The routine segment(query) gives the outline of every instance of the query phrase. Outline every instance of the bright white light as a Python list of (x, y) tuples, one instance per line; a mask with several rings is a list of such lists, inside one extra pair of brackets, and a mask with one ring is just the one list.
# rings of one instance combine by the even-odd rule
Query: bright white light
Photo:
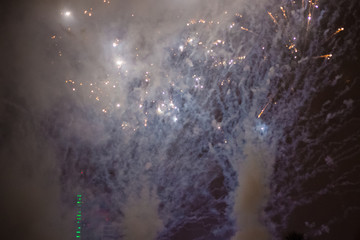
[(159, 106), (157, 109), (157, 113), (159, 114), (163, 114), (163, 112)]
[(63, 14), (68, 17), (71, 16), (71, 12), (69, 11), (67, 11)]
[(116, 38), (114, 42), (113, 40), (113, 45), (112, 43), (113, 47), (117, 47), (119, 44), (120, 40)]
[(258, 122), (256, 126), (256, 131), (260, 133), (261, 136), (263, 136), (267, 134), (268, 130), (268, 126), (266, 124)]
[(184, 49), (184, 47), (185, 46), (181, 45), (180, 44), (179, 49), (182, 53)]
[(176, 122), (177, 122), (178, 118), (177, 120), (177, 117), (173, 117), (173, 121)]
[(116, 62), (115, 62), (119, 69), (124, 63), (124, 61), (120, 60), (122, 59), (117, 59)]

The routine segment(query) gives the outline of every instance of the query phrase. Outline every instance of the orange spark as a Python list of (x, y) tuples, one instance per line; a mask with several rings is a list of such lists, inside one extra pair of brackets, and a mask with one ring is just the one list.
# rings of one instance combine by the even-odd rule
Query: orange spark
[(272, 19), (275, 24), (278, 24), (276, 20), (272, 14), (271, 12), (268, 12), (269, 15)]
[(243, 30), (251, 33), (257, 35), (256, 33), (246, 28), (241, 26), (241, 28), (240, 26), (241, 30)]
[(259, 119), (261, 116), (264, 112), (270, 103), (271, 99), (269, 101), (261, 111), (259, 115), (258, 116)]
[(330, 38), (334, 36), (340, 32), (345, 30), (344, 29), (343, 27), (340, 28), (338, 28), (337, 31), (332, 34)]
[(282, 10), (284, 18), (286, 19), (287, 18), (285, 10), (281, 5), (280, 9)]
[(320, 58), (324, 58), (329, 59), (332, 57), (332, 54), (325, 54), (327, 55), (323, 55), (314, 57), (314, 59)]
[(332, 34), (325, 40), (327, 41), (329, 40), (339, 33), (345, 30), (344, 29), (342, 26), (341, 28), (339, 28)]

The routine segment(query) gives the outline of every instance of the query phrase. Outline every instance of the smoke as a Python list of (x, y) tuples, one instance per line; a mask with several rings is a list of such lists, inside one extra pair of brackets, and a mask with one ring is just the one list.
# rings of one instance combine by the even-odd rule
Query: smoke
[(124, 217), (123, 221), (121, 225), (122, 232), (125, 240), (137, 240), (150, 239), (152, 240), (156, 238), (163, 228), (163, 223), (158, 213), (158, 206), (160, 202), (157, 196), (155, 189), (150, 189), (148, 181), (143, 181), (142, 190), (138, 193), (134, 193), (130, 194), (124, 207)]
[[(326, 133), (310, 134), (310, 126), (321, 125), (329, 134), (340, 127), (327, 125), (340, 119), (338, 126), (350, 121), (349, 113), (358, 105), (355, 94), (345, 97), (345, 93), (355, 85), (352, 75), (344, 77), (340, 70), (342, 57), (355, 66), (357, 44), (351, 30), (331, 36), (343, 22), (336, 4), (330, 4), (322, 10), (315, 9), (309, 32), (303, 37), (307, 22), (304, 10), (296, 6), (302, 4), (285, 1), (286, 19), (278, 6), (273, 14), (278, 16), (278, 23), (274, 23), (267, 13), (269, 9), (266, 1), (168, 0), (104, 1), (95, 0), (63, 1), (38, 0), (28, 1), (6, 2), (0, 10), (1, 31), (5, 37), (0, 39), (2, 52), (0, 94), (0, 174), (2, 195), (1, 204), (5, 217), (1, 224), (10, 233), (15, 233), (14, 239), (70, 239), (74, 230), (74, 206), (72, 196), (79, 191), (84, 192), (90, 225), (100, 231), (106, 215), (126, 239), (184, 238), (181, 233), (190, 238), (202, 237), (230, 239), (270, 239), (270, 233), (278, 233), (287, 227), (284, 219), (277, 223), (280, 230), (268, 229), (265, 225), (264, 206), (270, 204), (281, 206), (268, 214), (288, 216), (296, 204), (285, 202), (292, 193), (292, 184), (287, 182), (281, 186), (283, 194), (270, 196), (269, 179), (272, 174), (275, 155), (282, 160), (286, 148), (290, 149), (292, 162), (283, 159), (276, 178), (284, 182), (288, 171), (300, 171), (303, 176), (293, 178), (294, 183), (302, 193), (301, 180), (309, 178), (308, 167), (313, 165), (310, 155), (318, 150), (306, 153), (304, 159), (298, 160), (296, 146), (310, 141), (308, 136)], [(340, 150), (357, 139), (339, 144), (342, 148), (327, 146), (326, 154), (315, 161), (322, 168), (314, 170), (313, 175), (327, 171), (319, 162), (335, 167), (343, 157)], [(334, 98), (320, 92), (331, 85)], [(297, 202), (310, 202), (314, 197), (302, 198)], [(317, 57), (329, 53), (333, 54), (331, 59)], [(278, 141), (282, 141), (281, 149), (273, 150)], [(349, 13), (354, 4), (344, 4)], [(229, 214), (236, 220), (233, 227)], [(326, 100), (313, 100), (315, 95)], [(339, 189), (342, 185), (340, 181), (334, 185)], [(258, 119), (261, 108), (265, 113)], [(188, 27), (187, 22), (197, 23)]]
[[(142, 76), (152, 64), (152, 86), (156, 89), (169, 81), (164, 76), (165, 72), (171, 76), (179, 72), (169, 69), (166, 48), (177, 42), (178, 33), (184, 30), (185, 23), (192, 19), (210, 18), (223, 22), (233, 16), (235, 10), (241, 7), (243, 1), (154, 1), (115, 1), (107, 8), (99, 8), (103, 1), (79, 1), (75, 3), (64, 1), (39, 1), (7, 3), (2, 13), (4, 20), (2, 27), (7, 36), (6, 40), (2, 39), (1, 46), (6, 50), (2, 65), (10, 66), (2, 70), (1, 95), (2, 167), (1, 186), (5, 193), (2, 204), (6, 223), (2, 224), (11, 233), (16, 226), (23, 231), (15, 231), (25, 235), (14, 238), (39, 239), (70, 239), (73, 233), (74, 221), (74, 207), (70, 198), (79, 188), (74, 181), (63, 181), (64, 178), (72, 178), (76, 173), (76, 162), (82, 153), (75, 148), (85, 144), (91, 148), (100, 145), (110, 139), (105, 124), (100, 120), (89, 119), (84, 113), (99, 106), (88, 99), (88, 90), (74, 89), (78, 95), (74, 96), (65, 84), (66, 80), (81, 81), (85, 85), (107, 78), (107, 74), (115, 74), (114, 63), (119, 57), (124, 63), (123, 68), (128, 70), (128, 77), (124, 81)], [(156, 194), (156, 189), (150, 189), (148, 184), (144, 184), (140, 193), (134, 189), (123, 206), (124, 216), (120, 226), (126, 239), (154, 239), (163, 228), (163, 223), (158, 214), (159, 199)], [(129, 82), (125, 82), (114, 94), (116, 99), (109, 97), (108, 102), (116, 101), (125, 110), (134, 103), (127, 97)], [(84, 5), (98, 10), (85, 23), (80, 19), (84, 10)], [(239, 173), (240, 181), (260, 189), (259, 183)], [(252, 217), (250, 225), (258, 224), (254, 217), (259, 211), (252, 208), (245, 214)], [(118, 51), (114, 55), (111, 44), (115, 39), (119, 39)], [(249, 164), (249, 170), (254, 168), (255, 180), (260, 177), (261, 171), (255, 171), (259, 166)], [(240, 199), (239, 211), (247, 210), (246, 199)], [(95, 163), (106, 169), (107, 163), (104, 158)], [(253, 194), (244, 188), (238, 192), (247, 196)], [(67, 19), (61, 14), (65, 11), (71, 11), (72, 15)], [(216, 31), (209, 34), (209, 41), (216, 39)], [(69, 157), (72, 146), (75, 150), (73, 159)], [(261, 205), (260, 199), (264, 196), (259, 193), (257, 205)], [(64, 170), (64, 164), (69, 172), (61, 173), (59, 169)], [(156, 95), (155, 91), (149, 94), (148, 99)], [(110, 91), (104, 90), (104, 95), (109, 95)], [(124, 110), (120, 110), (120, 115), (126, 115)], [(70, 158), (74, 163), (64, 162)], [(59, 150), (66, 149), (66, 154)], [(115, 151), (108, 148), (109, 153)], [(72, 44), (63, 44), (68, 41)]]
[(74, 206), (72, 206), (72, 199), (67, 199), (65, 205), (62, 198), (62, 186), (60, 180), (60, 163), (56, 148), (51, 140), (47, 137), (42, 124), (44, 113), (52, 108), (64, 96), (63, 92), (64, 88), (63, 83), (58, 81), (62, 75), (51, 62), (48, 46), (46, 40), (49, 36), (50, 24), (43, 21), (48, 13), (57, 2), (50, 4), (46, 1), (33, 1), (32, 3), (20, 1), (16, 3), (7, 2), (1, 6), (1, 31), (5, 37), (0, 39), (0, 44), (3, 54), (1, 61), (0, 80), (0, 170), (1, 214), (0, 221), (2, 236), (9, 239), (71, 239), (74, 231)]
[(269, 163), (273, 162), (273, 156), (267, 151), (258, 146), (251, 145), (246, 145), (244, 151), (246, 157), (241, 163), (238, 169), (238, 186), (235, 192), (235, 198), (234, 213), (236, 220), (236, 226), (237, 230), (235, 236), (231, 239), (236, 240), (248, 239), (253, 240), (257, 239), (260, 240), (270, 239), (270, 234), (262, 221), (262, 217), (264, 213), (264, 208), (267, 202), (267, 198), (269, 194), (269, 185), (268, 178), (272, 172), (272, 167)]
[(47, 140), (39, 136), (39, 128), (28, 115), (29, 113), (20, 108), (13, 103), (7, 103), (1, 110), (2, 115), (1, 130), (2, 135), (0, 157), (1, 161), (0, 176), (0, 187), (2, 194), (0, 199), (1, 213), (0, 223), (3, 230), (1, 235), (14, 239), (70, 239), (72, 235), (72, 228), (73, 212), (71, 207), (64, 206), (61, 202), (61, 191), (59, 179), (59, 165), (53, 151), (51, 144), (48, 144)]

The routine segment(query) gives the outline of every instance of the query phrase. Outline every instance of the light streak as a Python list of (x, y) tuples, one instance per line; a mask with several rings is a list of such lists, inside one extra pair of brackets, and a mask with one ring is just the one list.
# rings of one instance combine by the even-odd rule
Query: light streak
[(313, 0), (310, 0), (308, 1), (309, 5), (309, 11), (307, 19), (308, 20), (307, 25), (307, 31), (309, 30), (310, 20), (311, 22), (314, 8), (314, 5), (316, 9), (318, 6), (317, 4), (318, 0), (315, 0), (313, 3)]
[(336, 35), (345, 30), (344, 29), (343, 27), (340, 28), (338, 28), (331, 36), (326, 39), (326, 41), (332, 38)]
[(314, 57), (313, 56), (314, 59), (323, 58), (330, 59), (332, 56), (332, 54), (325, 54), (327, 55), (322, 55)]
[(287, 19), (286, 12), (285, 10), (281, 5), (280, 8), (282, 10), (284, 18)]
[(307, 32), (309, 29), (311, 18), (311, 14), (310, 9), (308, 14), (307, 21)]
[(335, 35), (342, 31), (344, 31), (344, 28), (342, 26), (341, 28), (337, 28), (339, 29), (332, 35)]
[(242, 26), (241, 27), (240, 26), (241, 30), (249, 32), (256, 35), (259, 35), (254, 32)]
[(259, 115), (258, 113), (258, 118), (260, 118), (270, 103), (271, 102), (271, 98), (269, 101), (261, 111)]
[(278, 25), (278, 23), (275, 18), (272, 14), (272, 13), (268, 11), (268, 15), (270, 16), (274, 23)]

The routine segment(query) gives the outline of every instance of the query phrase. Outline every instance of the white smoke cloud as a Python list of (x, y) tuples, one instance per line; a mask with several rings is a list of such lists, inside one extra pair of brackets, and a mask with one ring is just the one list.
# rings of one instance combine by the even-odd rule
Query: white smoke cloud
[(163, 223), (158, 213), (158, 208), (160, 201), (157, 196), (156, 192), (154, 188), (151, 189), (147, 181), (143, 181), (143, 184), (139, 193), (132, 192), (128, 198), (124, 206), (124, 218), (120, 226), (125, 240), (141, 240), (145, 239), (154, 240), (158, 235), (163, 228)]
[(244, 160), (239, 161), (238, 172), (238, 186), (235, 192), (234, 216), (236, 220), (236, 233), (232, 240), (241, 240), (246, 239), (253, 240), (257, 239), (262, 240), (270, 239), (270, 233), (263, 221), (264, 208), (267, 202), (267, 199), (269, 195), (269, 181), (268, 177), (272, 174), (272, 167), (274, 159), (273, 153), (260, 142), (256, 143), (249, 141), (244, 148)]

